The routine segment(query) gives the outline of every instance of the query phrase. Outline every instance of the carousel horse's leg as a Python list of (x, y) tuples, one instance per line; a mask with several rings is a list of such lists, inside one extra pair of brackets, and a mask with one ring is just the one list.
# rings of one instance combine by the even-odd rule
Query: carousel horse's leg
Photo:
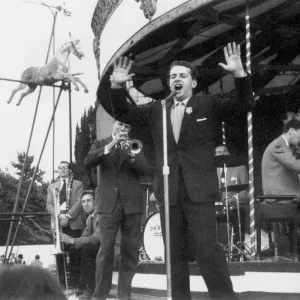
[(77, 76), (75, 77), (76, 76), (72, 77), (78, 82), (79, 82), (84, 89), (85, 94), (86, 93), (89, 93), (89, 91), (87, 87), (83, 81), (78, 77)]
[(20, 84), (17, 88), (13, 89), (10, 97), (8, 101), (7, 102), (8, 104), (12, 101), (13, 97), (17, 91), (18, 92), (20, 90), (21, 90), (27, 87), (27, 84), (21, 83)]
[(75, 87), (75, 90), (78, 91), (79, 91), (79, 87), (77, 83), (71, 74), (67, 73), (66, 74), (66, 79), (67, 83), (69, 81), (73, 83)]
[(33, 93), (35, 90), (37, 86), (31, 86), (33, 87), (28, 86), (28, 90), (22, 93), (17, 104), (15, 105), (19, 106), (22, 101), (23, 98), (29, 94)]

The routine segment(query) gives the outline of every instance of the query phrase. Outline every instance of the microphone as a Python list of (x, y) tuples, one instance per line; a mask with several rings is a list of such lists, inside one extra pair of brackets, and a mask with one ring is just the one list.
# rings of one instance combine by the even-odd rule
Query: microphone
[(167, 102), (173, 98), (177, 93), (177, 91), (172, 91), (164, 100)]

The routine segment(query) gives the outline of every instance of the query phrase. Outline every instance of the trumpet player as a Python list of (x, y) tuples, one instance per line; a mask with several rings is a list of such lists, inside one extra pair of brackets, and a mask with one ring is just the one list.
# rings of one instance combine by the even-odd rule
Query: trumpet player
[(138, 151), (133, 150), (129, 143), (128, 147), (123, 146), (126, 141), (131, 130), (131, 126), (116, 120), (113, 124), (112, 136), (102, 140), (96, 140), (93, 144), (85, 160), (85, 164), (89, 167), (93, 167), (100, 166), (100, 184), (96, 190), (96, 206), (95, 213), (99, 215), (100, 234), (101, 244), (96, 260), (96, 284), (93, 299), (106, 299), (111, 288), (114, 257), (114, 246), (117, 233), (120, 227), (121, 234), (120, 257), (118, 287), (118, 299), (131, 299), (131, 282), (137, 267), (141, 229), (141, 218), (143, 209), (142, 194), (139, 179), (140, 175), (150, 174), (153, 171), (147, 165), (142, 149)]
[[(76, 180), (74, 180), (71, 172), (70, 165), (67, 161), (61, 161), (58, 167), (59, 180), (49, 185), (47, 192), (47, 209), (51, 215), (51, 224), (55, 224), (55, 219), (58, 218), (63, 233), (64, 233), (74, 238), (80, 237), (82, 232), (85, 227), (87, 216), (83, 211), (80, 199), (83, 192), (83, 182)], [(73, 288), (79, 288), (80, 264), (81, 251), (72, 246), (67, 245), (63, 245), (63, 249), (69, 258), (70, 266), (70, 281), (68, 285)], [(56, 255), (57, 263), (57, 271), (60, 283), (64, 286), (66, 285), (65, 278), (65, 270), (64, 255)], [(59, 190), (59, 206), (58, 211), (55, 210), (54, 201), (56, 201), (55, 188)]]

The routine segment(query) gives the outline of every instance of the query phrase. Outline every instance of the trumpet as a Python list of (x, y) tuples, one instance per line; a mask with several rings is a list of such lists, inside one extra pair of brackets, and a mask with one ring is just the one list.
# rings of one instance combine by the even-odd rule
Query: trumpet
[(130, 154), (135, 155), (141, 152), (143, 148), (143, 145), (141, 141), (136, 139), (128, 139), (123, 142), (122, 147), (130, 152)]
[(55, 242), (54, 247), (55, 245), (55, 250), (54, 254), (56, 255), (65, 253), (62, 250), (60, 237), (61, 235), (61, 227), (59, 221), (59, 198), (59, 193), (60, 193), (59, 189), (55, 187), (54, 190), (54, 208), (55, 212), (54, 223), (53, 227), (54, 227), (55, 238)]

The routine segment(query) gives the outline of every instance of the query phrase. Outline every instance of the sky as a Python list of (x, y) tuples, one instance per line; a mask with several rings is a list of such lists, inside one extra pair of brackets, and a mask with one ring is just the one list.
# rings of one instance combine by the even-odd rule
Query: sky
[[(0, 78), (20, 80), (22, 72), (27, 68), (33, 66), (44, 66), (54, 17), (47, 7), (20, 0), (9, 0), (1, 2), (0, 17), (1, 46), (0, 51)], [(64, 0), (60, 1), (54, 0), (44, 0), (44, 3), (55, 7), (64, 3), (64, 7), (73, 14), (69, 17), (65, 16), (62, 12), (58, 13), (55, 31), (55, 47), (56, 51), (63, 44), (69, 40), (69, 31), (74, 38), (79, 38), (85, 57), (81, 60), (70, 54), (71, 66), (71, 73), (85, 73), (79, 77), (89, 87), (89, 94), (84, 93), (81, 87), (79, 92), (75, 91), (72, 85), (72, 152), (74, 156), (74, 144), (76, 123), (79, 122), (84, 110), (95, 104), (98, 82), (96, 62), (93, 51), (93, 41), (94, 37), (91, 27), (92, 16), (98, 0)], [(12, 89), (17, 87), (19, 83), (0, 80), (0, 138), (1, 142), (0, 159), (0, 169), (15, 174), (16, 170), (9, 163), (17, 160), (17, 152), (25, 152), (27, 148), (39, 90), (39, 86), (34, 93), (24, 98), (20, 106), (16, 106), (19, 95), (17, 93), (11, 103), (7, 105)], [(34, 164), (38, 162), (51, 118), (53, 107), (53, 91), (51, 87), (43, 87), (42, 93), (30, 148), (29, 155), (34, 155), (35, 159)], [(69, 119), (68, 92), (63, 92), (55, 116), (54, 164), (56, 169), (59, 162), (63, 160), (69, 160)], [(40, 169), (45, 170), (44, 180), (49, 182), (52, 178), (53, 134), (51, 129), (40, 163)], [(27, 0), (37, 3), (42, 3), (38, 0)], [(49, 59), (53, 57), (52, 47)], [(56, 95), (60, 91), (56, 88)]]

